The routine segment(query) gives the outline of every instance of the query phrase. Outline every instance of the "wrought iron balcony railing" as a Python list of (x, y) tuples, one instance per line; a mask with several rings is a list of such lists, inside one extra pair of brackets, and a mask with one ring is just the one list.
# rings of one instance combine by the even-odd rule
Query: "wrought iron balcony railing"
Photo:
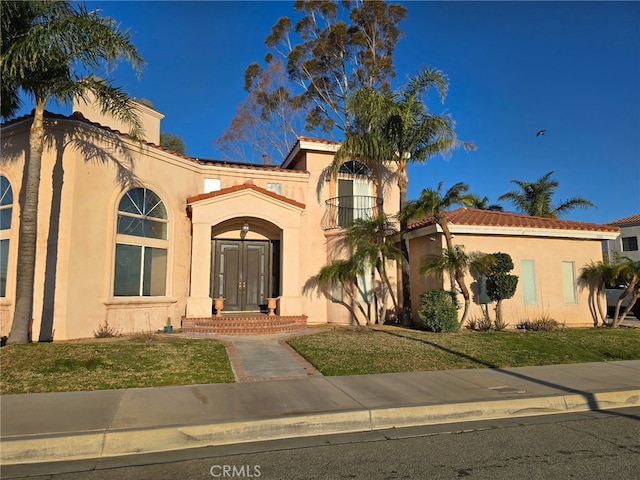
[(369, 219), (374, 217), (382, 210), (383, 202), (381, 198), (369, 196), (341, 196), (326, 200), (326, 208), (322, 223), (324, 230), (341, 228), (345, 228), (349, 226), (357, 219)]

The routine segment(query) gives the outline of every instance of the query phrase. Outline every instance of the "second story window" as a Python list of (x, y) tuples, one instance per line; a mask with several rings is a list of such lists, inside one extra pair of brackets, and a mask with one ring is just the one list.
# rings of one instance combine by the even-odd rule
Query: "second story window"
[(637, 251), (638, 249), (638, 241), (637, 237), (633, 236), (634, 237), (623, 237), (622, 240), (622, 250), (625, 251)]
[(371, 210), (375, 204), (373, 196), (373, 183), (371, 171), (367, 166), (360, 162), (351, 160), (342, 164), (338, 172), (337, 185), (338, 207), (338, 216), (337, 220), (339, 226), (347, 226), (356, 219), (369, 218), (375, 213)]

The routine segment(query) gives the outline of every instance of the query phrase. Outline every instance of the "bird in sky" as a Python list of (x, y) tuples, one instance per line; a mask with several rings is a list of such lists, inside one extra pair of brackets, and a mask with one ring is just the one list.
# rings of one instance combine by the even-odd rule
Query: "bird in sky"
[(544, 130), (540, 130), (536, 133), (536, 137), (540, 136), (545, 134), (546, 130), (542, 129)]

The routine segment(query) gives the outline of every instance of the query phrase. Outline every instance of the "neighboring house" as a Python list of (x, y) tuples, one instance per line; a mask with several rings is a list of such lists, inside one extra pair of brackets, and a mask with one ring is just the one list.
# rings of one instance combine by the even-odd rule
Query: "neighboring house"
[[(602, 259), (601, 241), (614, 239), (619, 235), (619, 228), (612, 226), (538, 217), (502, 212), (461, 208), (447, 213), (449, 228), (454, 236), (453, 242), (464, 246), (467, 253), (477, 251), (487, 253), (504, 252), (511, 256), (515, 266), (513, 273), (519, 277), (518, 286), (514, 297), (503, 302), (503, 317), (512, 328), (525, 319), (532, 320), (544, 315), (570, 326), (584, 326), (593, 325), (588, 303), (588, 289), (577, 285), (577, 279), (581, 270), (587, 263)], [(440, 254), (446, 245), (440, 228), (431, 218), (409, 224), (411, 270), (412, 305), (416, 319), (419, 306), (419, 296), (428, 288), (449, 288), (448, 278), (439, 279), (432, 275), (426, 276), (419, 273), (420, 257), (429, 254)], [(472, 293), (472, 305), (469, 318), (481, 317), (481, 304), (489, 302), (481, 288), (482, 280), (468, 274), (466, 279)]]
[(618, 255), (626, 257), (636, 262), (640, 262), (640, 252), (639, 248), (640, 230), (640, 213), (623, 218), (608, 223), (606, 224), (620, 228), (620, 235), (614, 239), (610, 240), (603, 244), (604, 250), (604, 254), (611, 262)]
[[(351, 219), (370, 216), (381, 208), (393, 215), (400, 195), (394, 183), (385, 180), (390, 173), (383, 168), (373, 171), (357, 161), (344, 162), (336, 179), (326, 173), (340, 144), (301, 137), (280, 166), (228, 162), (191, 158), (158, 147), (162, 114), (145, 105), (139, 105), (149, 143), (131, 141), (124, 128), (85, 104), (75, 104), (73, 116), (46, 114), (47, 141), (43, 155), (39, 201), (33, 340), (39, 338), (40, 331), (52, 331), (55, 339), (90, 337), (103, 323), (122, 333), (162, 329), (169, 317), (175, 326), (206, 322), (214, 312), (214, 298), (224, 297), (223, 315), (266, 316), (267, 298), (278, 298), (277, 318), (288, 317), (299, 323), (351, 323), (350, 311), (313, 286), (313, 277), (326, 264), (346, 254), (336, 247)], [(0, 335), (9, 334), (15, 304), (20, 198), (32, 116), (24, 116), (2, 125), (0, 172)]]

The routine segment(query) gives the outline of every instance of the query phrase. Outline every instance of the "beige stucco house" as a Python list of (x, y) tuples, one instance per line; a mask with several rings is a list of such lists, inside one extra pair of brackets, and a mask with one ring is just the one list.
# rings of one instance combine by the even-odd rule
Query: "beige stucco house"
[[(400, 199), (393, 173), (380, 166), (373, 170), (354, 159), (343, 163), (337, 177), (327, 174), (339, 143), (302, 137), (279, 166), (219, 161), (186, 157), (158, 147), (162, 115), (147, 104), (139, 104), (147, 142), (136, 142), (128, 137), (125, 127), (85, 103), (75, 104), (73, 116), (46, 114), (47, 136), (41, 175), (32, 338), (44, 340), (90, 337), (104, 324), (121, 333), (160, 330), (170, 318), (174, 327), (203, 332), (229, 331), (244, 321), (249, 322), (241, 331), (254, 332), (259, 326), (286, 329), (308, 324), (353, 323), (347, 296), (336, 285), (319, 289), (313, 279), (322, 267), (349, 254), (341, 246), (344, 229), (352, 220), (383, 212), (394, 215)], [(616, 227), (488, 211), (459, 209), (447, 214), (455, 243), (464, 245), (467, 252), (509, 252), (520, 280), (515, 296), (503, 304), (504, 317), (510, 325), (545, 314), (569, 325), (591, 325), (586, 291), (575, 282), (583, 265), (602, 258), (601, 242), (617, 239), (621, 229)], [(10, 332), (15, 302), (17, 251), (22, 186), (31, 117), (26, 115), (1, 126), (0, 189), (0, 337)], [(410, 224), (409, 241), (413, 314), (417, 320), (420, 295), (427, 288), (449, 288), (442, 280), (418, 273), (421, 256), (441, 253), (444, 241), (440, 228), (429, 218)], [(393, 307), (384, 286), (359, 278), (360, 301), (371, 300), (374, 289), (387, 308)], [(480, 316), (484, 300), (478, 280), (469, 275), (467, 281), (473, 292), (472, 316)], [(389, 264), (392, 288), (400, 289), (396, 267)], [(269, 316), (269, 299), (276, 299), (275, 315)]]
[[(383, 168), (373, 171), (356, 161), (344, 162), (336, 179), (326, 173), (339, 143), (301, 137), (280, 166), (226, 162), (186, 157), (158, 147), (162, 115), (146, 105), (139, 105), (148, 142), (135, 142), (127, 136), (125, 128), (86, 104), (75, 104), (73, 116), (46, 114), (47, 141), (43, 155), (39, 201), (33, 340), (91, 337), (104, 322), (122, 333), (161, 329), (170, 318), (173, 326), (203, 326), (216, 312), (214, 298), (224, 298), (223, 317), (231, 320), (246, 316), (264, 319), (269, 298), (277, 298), (276, 317), (300, 324), (351, 323), (351, 312), (318, 288), (309, 288), (321, 267), (344, 253), (335, 247), (350, 219), (371, 215), (381, 209), (393, 214), (398, 204), (398, 191)], [(20, 201), (31, 116), (24, 116), (2, 125), (0, 259), (0, 336), (9, 334), (14, 309)]]
[[(579, 285), (577, 281), (581, 270), (588, 262), (602, 260), (601, 241), (615, 239), (619, 234), (619, 229), (613, 226), (521, 215), (512, 213), (460, 208), (448, 213), (447, 217), (454, 244), (464, 245), (466, 252), (507, 253), (511, 256), (515, 267), (512, 273), (519, 277), (517, 290), (513, 298), (503, 301), (502, 311), (505, 320), (512, 328), (522, 321), (535, 319), (545, 315), (569, 326), (589, 326), (593, 323), (588, 304), (588, 289)], [(448, 279), (420, 274), (420, 258), (425, 255), (439, 255), (445, 246), (444, 237), (440, 227), (430, 218), (410, 224), (409, 245), (411, 264), (412, 308), (416, 319), (419, 306), (419, 297), (427, 288), (449, 288)], [(482, 280), (467, 273), (466, 281), (472, 293), (472, 305), (469, 318), (482, 317), (481, 306), (490, 302), (482, 290)]]

